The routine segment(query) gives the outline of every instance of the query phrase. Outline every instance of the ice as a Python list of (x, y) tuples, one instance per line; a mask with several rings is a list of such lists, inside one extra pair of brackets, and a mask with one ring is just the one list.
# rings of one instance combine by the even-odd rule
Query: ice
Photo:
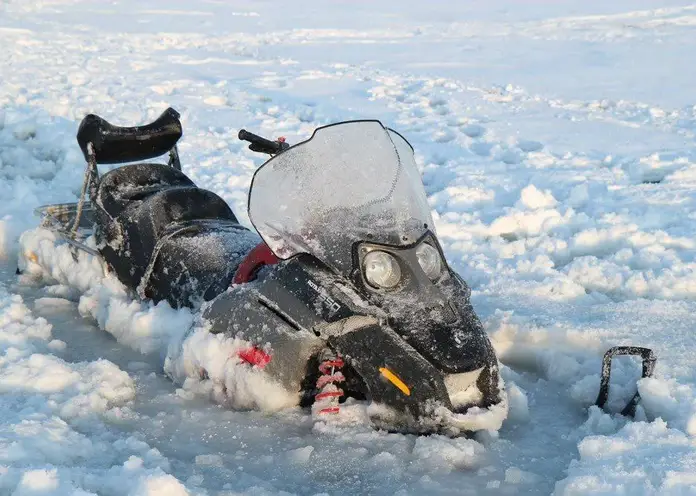
[(141, 479), (132, 493), (145, 496), (190, 496), (190, 493), (182, 483), (172, 476), (168, 474), (164, 474), (156, 476)]
[(550, 191), (541, 191), (532, 184), (522, 190), (519, 202), (519, 206), (533, 210), (543, 208), (549, 208), (554, 206), (558, 203)]
[(299, 448), (295, 449), (288, 452), (288, 457), (293, 463), (301, 465), (306, 465), (310, 460), (312, 454), (314, 450), (314, 446), (305, 446), (307, 447)]
[[(693, 440), (680, 431), (669, 429), (664, 421), (658, 420), (651, 423), (638, 422), (627, 424), (613, 436), (600, 435), (587, 437), (579, 443), (580, 463), (573, 462), (569, 468), (569, 476), (557, 484), (555, 493), (560, 494), (678, 494), (693, 489), (693, 479), (690, 475), (694, 469), (696, 458)], [(645, 457), (653, 458), (659, 456), (650, 467), (645, 465)]]
[[(9, 294), (0, 284), (0, 348), (3, 352), (0, 362), (0, 409), (2, 421), (0, 425), (0, 493), (32, 495), (55, 494), (113, 494), (114, 482), (108, 473), (118, 471), (114, 464), (136, 455), (143, 456), (148, 462), (132, 469), (133, 474), (147, 484), (153, 472), (167, 466), (166, 460), (148, 444), (110, 431), (111, 420), (126, 414), (135, 397), (135, 386), (132, 378), (112, 362), (102, 359), (84, 362), (68, 362), (57, 356), (50, 324), (43, 318), (34, 316), (21, 297)], [(113, 474), (118, 480), (122, 479), (122, 474)], [(122, 488), (129, 485), (120, 482)]]
[(57, 475), (57, 471), (55, 470), (34, 470), (24, 473), (17, 488), (14, 493), (20, 496), (43, 494), (49, 494), (58, 490), (59, 482)]
[(507, 387), (509, 408), (508, 417), (512, 422), (521, 423), (530, 421), (530, 415), (528, 401), (525, 391), (514, 383), (508, 383)]
[(40, 228), (23, 232), (20, 242), (22, 253), (19, 263), (23, 278), (34, 283), (39, 282), (70, 288), (80, 293), (79, 309), (82, 314), (90, 316), (105, 330), (114, 336), (120, 342), (144, 353), (157, 353), (164, 356), (169, 343), (191, 328), (193, 324), (193, 315), (189, 309), (173, 309), (165, 301), (158, 304), (138, 303), (134, 298), (113, 274), (107, 274), (101, 261), (88, 253), (80, 251), (76, 260), (69, 245), (60, 242), (57, 236), (46, 229)]
[(453, 470), (473, 469), (481, 465), (485, 451), (482, 445), (475, 441), (467, 439), (460, 439), (452, 440), (435, 436), (431, 437), (418, 437), (415, 442), (413, 454), (417, 461), (414, 465), (416, 469), (426, 468), (430, 471), (438, 471), (449, 472)]
[[(144, 1), (104, 5), (93, 0), (0, 1), (0, 431), (0, 495), (237, 494), (686, 494), (694, 491), (696, 416), (694, 357), (696, 240), (694, 69), (690, 61), (696, 24), (692, 5), (680, 0), (454, 3), (401, 1), (328, 3), (318, 10), (315, 2), (279, 3)], [(497, 436), (482, 433), (474, 440), (404, 436), (371, 430), (363, 405), (348, 405), (337, 422), (313, 422), (306, 412), (283, 409), (285, 399), (246, 368), (239, 372), (228, 356), (243, 342), (217, 342), (186, 312), (137, 302), (91, 258), (77, 259), (37, 225), (31, 209), (43, 203), (76, 201), (85, 164), (74, 138), (78, 121), (92, 111), (121, 126), (150, 121), (170, 104), (182, 112), (185, 132), (180, 148), (184, 170), (195, 182), (222, 195), (247, 227), (246, 192), (261, 159), (235, 138), (240, 127), (293, 142), (309, 137), (315, 127), (342, 119), (379, 118), (413, 143), (447, 260), (471, 284), (473, 303), (494, 341), (509, 392), (509, 413)], [(659, 357), (655, 377), (637, 383), (642, 397), (636, 423), (590, 406), (596, 398), (602, 352), (616, 343), (651, 346)], [(640, 364), (622, 359), (615, 364), (609, 406), (617, 412), (633, 394)], [(161, 375), (167, 346), (187, 338), (187, 352), (168, 365), (183, 372), (183, 389)], [(208, 400), (208, 395), (225, 403), (230, 390), (261, 411), (233, 411)], [(18, 279), (14, 264), (33, 260)], [(201, 381), (201, 364), (213, 375)]]
[(505, 482), (512, 484), (528, 484), (536, 482), (538, 478), (536, 474), (529, 472), (524, 471), (516, 467), (511, 467), (505, 470)]
[(218, 466), (222, 466), (223, 462), (222, 457), (214, 454), (208, 455), (197, 455), (195, 458), (195, 462), (197, 465)]

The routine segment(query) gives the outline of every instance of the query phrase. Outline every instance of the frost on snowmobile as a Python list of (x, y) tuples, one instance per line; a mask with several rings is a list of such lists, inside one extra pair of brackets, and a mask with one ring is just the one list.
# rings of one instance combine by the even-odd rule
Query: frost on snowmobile
[[(249, 194), (249, 216), (257, 232), (242, 227), (225, 201), (212, 192), (199, 188), (181, 171), (176, 145), (182, 131), (177, 112), (169, 108), (153, 124), (132, 128), (117, 127), (94, 115), (85, 117), (76, 136), (88, 164), (80, 202), (40, 207), (43, 223), (76, 247), (102, 258), (105, 266), (139, 299), (195, 309), (212, 333), (245, 340), (251, 347), (236, 354), (239, 366), (257, 369), (298, 399), (296, 403), (329, 414), (348, 396), (371, 401), (370, 418), (377, 427), (403, 432), (456, 434), (499, 427), (507, 414), (507, 403), (494, 350), (469, 301), (470, 291), (464, 281), (448, 266), (439, 243), (411, 146), (402, 136), (376, 121), (351, 121), (318, 128), (310, 139), (293, 146), (240, 131), (252, 150), (273, 156), (255, 172)], [(169, 164), (137, 163), (122, 166), (99, 176), (98, 164), (144, 161), (169, 152)], [(96, 250), (85, 244), (89, 235), (94, 235)]]

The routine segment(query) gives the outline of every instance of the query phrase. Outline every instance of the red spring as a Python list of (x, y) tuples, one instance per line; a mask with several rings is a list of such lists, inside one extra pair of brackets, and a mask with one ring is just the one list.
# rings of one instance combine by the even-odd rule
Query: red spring
[[(345, 378), (340, 370), (343, 367), (344, 363), (340, 356), (335, 358), (323, 361), (319, 366), (319, 370), (322, 375), (318, 378), (316, 386), (319, 393), (315, 395), (315, 402), (327, 399), (331, 399), (334, 404), (326, 407), (319, 410), (319, 414), (335, 414), (339, 413), (340, 409), (338, 405), (339, 398), (344, 395), (344, 391), (339, 388), (335, 389), (326, 386), (334, 385), (337, 383), (345, 381)], [(333, 389), (328, 391), (324, 389)]]

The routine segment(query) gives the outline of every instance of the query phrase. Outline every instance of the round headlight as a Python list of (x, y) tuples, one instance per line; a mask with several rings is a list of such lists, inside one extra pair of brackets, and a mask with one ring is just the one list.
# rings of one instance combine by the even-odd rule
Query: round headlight
[(434, 247), (427, 243), (423, 243), (416, 249), (416, 254), (420, 265), (423, 270), (430, 279), (435, 280), (440, 276), (441, 270), (441, 259), (439, 251)]
[(365, 277), (370, 284), (376, 287), (385, 288), (393, 288), (401, 281), (401, 269), (396, 259), (391, 255), (382, 251), (372, 251), (364, 257), (363, 265)]

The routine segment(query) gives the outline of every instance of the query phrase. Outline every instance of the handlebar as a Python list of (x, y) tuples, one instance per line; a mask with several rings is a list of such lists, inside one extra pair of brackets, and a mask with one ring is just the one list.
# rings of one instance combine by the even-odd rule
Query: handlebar
[(241, 140), (250, 142), (249, 149), (253, 151), (273, 155), (277, 154), (289, 148), (289, 144), (282, 141), (272, 141), (242, 129), (238, 134), (238, 138)]

